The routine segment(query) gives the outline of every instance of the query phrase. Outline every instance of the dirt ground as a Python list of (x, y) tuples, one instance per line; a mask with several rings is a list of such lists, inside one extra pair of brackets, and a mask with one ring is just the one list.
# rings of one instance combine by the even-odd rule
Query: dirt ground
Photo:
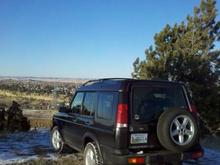
[[(13, 165), (83, 165), (83, 153), (73, 153), (69, 154), (59, 155), (54, 152), (50, 143), (50, 133), (49, 128), (51, 124), (52, 115), (56, 112), (55, 111), (33, 110), (28, 110), (24, 111), (24, 115), (30, 119), (31, 125), (33, 129), (28, 132), (19, 132), (11, 134), (4, 134), (0, 133), (0, 165), (12, 164)], [(205, 156), (201, 159), (195, 162), (185, 162), (184, 165), (194, 165), (192, 164), (209, 165), (220, 164), (220, 141), (219, 137), (210, 136), (212, 137), (206, 137), (201, 140), (201, 142), (205, 149)], [(44, 128), (38, 128), (42, 126)]]
[[(10, 164), (15, 165), (83, 165), (83, 157), (82, 153), (71, 153), (62, 155), (56, 154), (53, 150), (50, 142), (50, 138), (51, 138), (49, 129), (44, 129), (40, 129), (32, 130), (28, 132), (19, 132), (8, 134), (2, 134), (0, 137), (0, 165), (6, 165)], [(216, 137), (206, 137), (202, 142), (203, 146), (205, 150), (205, 154), (203, 158), (202, 158), (197, 161), (186, 161), (183, 165), (216, 165), (220, 164), (220, 151), (218, 151), (219, 147), (216, 146), (220, 140)], [(210, 141), (213, 141), (213, 144), (211, 145)]]

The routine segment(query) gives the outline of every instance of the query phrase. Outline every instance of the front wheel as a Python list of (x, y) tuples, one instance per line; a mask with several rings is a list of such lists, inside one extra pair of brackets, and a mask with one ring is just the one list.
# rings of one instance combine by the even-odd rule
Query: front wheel
[(57, 126), (56, 126), (52, 129), (51, 136), (51, 140), (52, 146), (55, 151), (55, 152), (60, 153), (68, 153), (77, 152), (71, 148), (64, 143), (63, 138)]
[(62, 153), (63, 152), (64, 144), (62, 137), (60, 133), (60, 131), (59, 131), (57, 126), (55, 126), (52, 131), (51, 137), (51, 141), (53, 148), (55, 151), (55, 152), (60, 153)]
[(102, 157), (101, 156), (100, 152), (99, 152), (97, 147), (95, 143), (92, 143), (91, 142), (87, 143), (87, 144), (84, 151), (84, 164), (87, 165), (103, 165)]

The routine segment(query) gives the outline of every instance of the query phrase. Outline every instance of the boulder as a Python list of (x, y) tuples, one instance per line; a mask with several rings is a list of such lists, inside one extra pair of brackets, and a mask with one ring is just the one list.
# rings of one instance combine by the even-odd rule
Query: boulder
[(21, 109), (20, 110), (20, 106), (17, 102), (13, 101), (11, 106), (7, 111), (7, 127), (6, 127), (8, 131), (14, 132), (15, 131), (28, 131), (30, 128), (30, 123), (27, 118), (27, 117), (24, 116)]
[(5, 117), (5, 111), (4, 107), (0, 107), (0, 131), (4, 130), (6, 122)]

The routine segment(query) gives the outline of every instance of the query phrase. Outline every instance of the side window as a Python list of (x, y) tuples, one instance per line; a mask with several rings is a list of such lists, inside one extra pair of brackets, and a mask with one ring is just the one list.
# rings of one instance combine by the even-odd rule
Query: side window
[(85, 95), (83, 106), (82, 115), (93, 116), (94, 116), (95, 107), (97, 102), (97, 94), (94, 92), (87, 92)]
[(74, 99), (71, 104), (71, 111), (74, 113), (80, 113), (82, 108), (82, 104), (84, 93), (80, 92), (78, 92), (74, 98)]
[(115, 106), (115, 102), (116, 94), (113, 92), (100, 92), (98, 96), (98, 104), (97, 117), (101, 119), (110, 120), (112, 119), (113, 111), (113, 110)]

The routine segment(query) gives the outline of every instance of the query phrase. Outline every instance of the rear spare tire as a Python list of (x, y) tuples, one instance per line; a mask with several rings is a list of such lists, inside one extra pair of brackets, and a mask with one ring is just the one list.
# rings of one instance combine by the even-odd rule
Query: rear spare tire
[(186, 111), (187, 110), (175, 109), (169, 109), (171, 110), (164, 111), (159, 118), (159, 119), (157, 127), (157, 135), (160, 142), (163, 147), (169, 150), (177, 152), (182, 152), (187, 150), (194, 146), (198, 141), (199, 134), (198, 131), (198, 127), (197, 123), (195, 119), (190, 112)]

